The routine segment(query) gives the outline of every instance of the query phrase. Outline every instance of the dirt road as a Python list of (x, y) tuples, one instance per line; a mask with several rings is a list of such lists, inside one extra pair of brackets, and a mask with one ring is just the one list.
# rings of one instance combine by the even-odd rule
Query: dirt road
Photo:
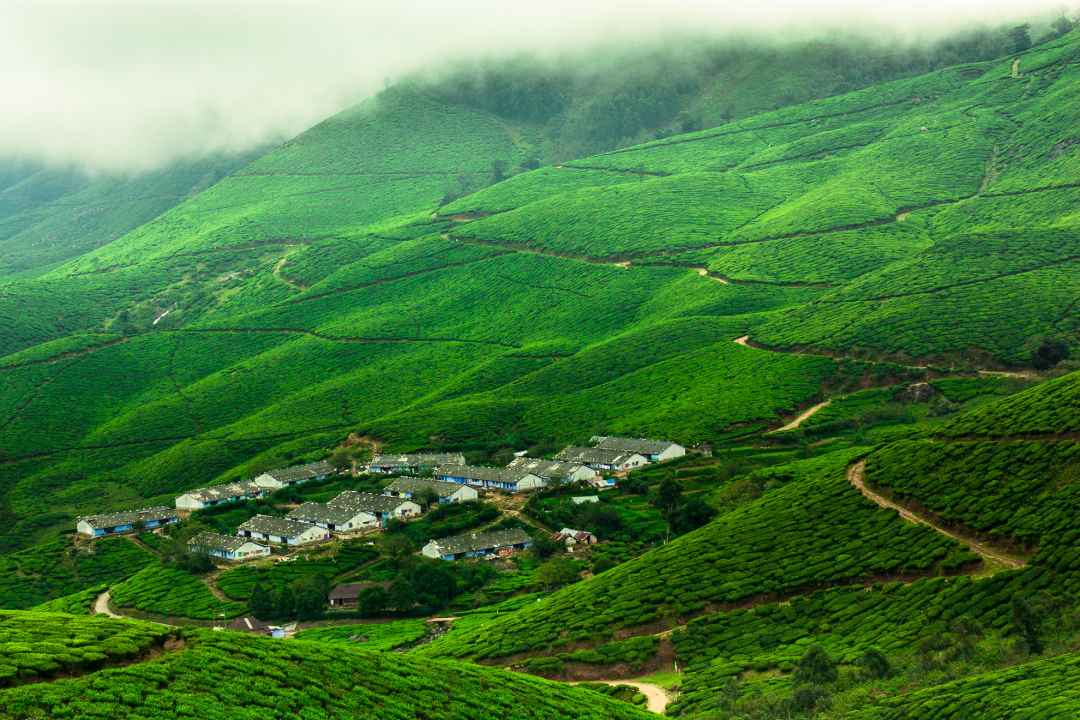
[(123, 618), (123, 616), (112, 611), (109, 605), (110, 601), (110, 595), (108, 591), (105, 591), (96, 598), (93, 608), (94, 614), (102, 614), (114, 618)]
[[(630, 680), (615, 680), (597, 680), (583, 681), (615, 686), (630, 686), (642, 693), (647, 699), (646, 707), (651, 712), (662, 715), (671, 700), (666, 690), (654, 684)], [(580, 681), (570, 684), (582, 684)]]
[(938, 523), (875, 492), (865, 485), (865, 461), (861, 461), (850, 466), (847, 472), (848, 481), (866, 497), (882, 507), (894, 510), (906, 521), (927, 526), (944, 535), (966, 546), (984, 559), (1011, 569), (1023, 568), (1027, 559), (990, 546), (969, 536), (944, 527)]
[(831, 404), (832, 400), (830, 399), (812, 406), (800, 414), (790, 422), (779, 428), (771, 431), (767, 434), (781, 433), (799, 428), (805, 421), (818, 412)]

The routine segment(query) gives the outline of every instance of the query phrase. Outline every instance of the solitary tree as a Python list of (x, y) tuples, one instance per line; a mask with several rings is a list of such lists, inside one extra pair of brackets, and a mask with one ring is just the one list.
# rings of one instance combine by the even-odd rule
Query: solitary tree
[(1032, 43), (1030, 36), (1030, 24), (1022, 24), (1015, 27), (1008, 31), (1008, 38), (1012, 53), (1016, 53), (1025, 51), (1031, 47)]
[(794, 675), (795, 684), (823, 685), (835, 682), (838, 678), (838, 672), (834, 662), (820, 645), (812, 645), (806, 651), (799, 662)]
[(249, 605), (253, 614), (258, 618), (262, 619), (266, 619), (272, 616), (274, 612), (274, 602), (269, 592), (262, 583), (257, 583), (253, 589), (252, 593), (249, 600)]
[(1043, 646), (1039, 637), (1038, 622), (1035, 612), (1029, 602), (1020, 596), (1014, 596), (1012, 602), (1013, 628), (1023, 640), (1030, 654), (1038, 655), (1043, 652)]

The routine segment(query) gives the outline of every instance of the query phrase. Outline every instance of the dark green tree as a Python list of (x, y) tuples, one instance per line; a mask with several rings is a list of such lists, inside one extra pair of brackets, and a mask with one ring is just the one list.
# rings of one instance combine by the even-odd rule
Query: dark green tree
[(274, 600), (267, 588), (261, 583), (257, 583), (254, 587), (251, 595), (249, 599), (249, 606), (253, 614), (260, 619), (267, 619), (273, 616), (275, 608)]
[(870, 648), (859, 657), (856, 661), (864, 677), (875, 679), (887, 677), (892, 674), (892, 668), (887, 657), (878, 648)]
[(1033, 353), (1031, 360), (1033, 366), (1039, 370), (1047, 370), (1054, 367), (1062, 361), (1068, 358), (1070, 354), (1068, 345), (1065, 341), (1055, 338), (1049, 338), (1042, 341)]
[(671, 478), (665, 478), (661, 483), (658, 489), (656, 498), (654, 499), (653, 504), (664, 513), (669, 513), (677, 507), (681, 500), (682, 494), (682, 488), (679, 482)]
[(1043, 646), (1039, 636), (1039, 623), (1035, 611), (1029, 602), (1021, 596), (1014, 596), (1012, 602), (1012, 611), (1013, 629), (1023, 640), (1029, 653), (1039, 656), (1043, 651)]
[(296, 609), (296, 601), (295, 594), (291, 586), (287, 585), (281, 588), (275, 599), (274, 606), (274, 616), (281, 618), (290, 618), (294, 616)]
[(717, 513), (714, 509), (698, 498), (691, 498), (680, 504), (670, 516), (669, 523), (673, 532), (677, 534), (684, 534), (707, 524)]
[(358, 609), (361, 614), (366, 617), (373, 617), (381, 615), (386, 611), (388, 600), (388, 595), (386, 590), (382, 587), (378, 586), (374, 586), (361, 591), (358, 597)]
[(1030, 24), (1023, 24), (1014, 27), (1007, 32), (1011, 53), (1017, 53), (1025, 51), (1031, 47), (1032, 43), (1030, 35)]
[(795, 684), (816, 685), (825, 685), (833, 683), (838, 679), (838, 671), (835, 664), (821, 645), (810, 645), (800, 660), (794, 674)]

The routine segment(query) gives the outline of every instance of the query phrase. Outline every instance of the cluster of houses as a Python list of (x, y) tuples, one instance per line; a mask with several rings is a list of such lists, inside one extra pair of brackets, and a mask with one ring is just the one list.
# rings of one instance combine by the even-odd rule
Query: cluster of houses
[(467, 465), (462, 455), (451, 453), (426, 453), (391, 455), (376, 455), (368, 466), (368, 472), (401, 475), (433, 474), (440, 481), (481, 489), (517, 493), (564, 483), (583, 482), (602, 489), (616, 485), (616, 477), (651, 463), (662, 462), (684, 456), (687, 448), (671, 441), (607, 436), (594, 436), (590, 447), (572, 446), (563, 449), (551, 460), (519, 456), (504, 467)]
[[(605, 436), (595, 436), (590, 447), (568, 446), (550, 460), (519, 455), (505, 467), (469, 465), (461, 453), (376, 454), (366, 468), (369, 473), (397, 475), (379, 494), (346, 490), (327, 503), (306, 502), (282, 517), (256, 515), (239, 526), (234, 537), (205, 531), (189, 540), (190, 549), (224, 560), (241, 561), (271, 555), (270, 545), (293, 547), (329, 540), (332, 536), (381, 529), (392, 519), (407, 519), (423, 512), (420, 502), (457, 503), (477, 501), (481, 490), (517, 493), (565, 483), (583, 482), (600, 489), (615, 485), (615, 477), (650, 463), (667, 461), (687, 454), (684, 447), (671, 441)], [(175, 509), (164, 506), (78, 517), (75, 529), (83, 536), (94, 537), (159, 528), (179, 521), (181, 515), (207, 508), (259, 498), (285, 487), (326, 478), (336, 472), (328, 462), (321, 461), (264, 472), (255, 478), (188, 491), (175, 498)], [(522, 530), (505, 530), (443, 538), (429, 542), (421, 551), (424, 556), (447, 559), (500, 556), (528, 547), (532, 543)], [(555, 537), (569, 546), (596, 543), (596, 538), (586, 531), (563, 529)], [(596, 495), (574, 500), (597, 501)]]

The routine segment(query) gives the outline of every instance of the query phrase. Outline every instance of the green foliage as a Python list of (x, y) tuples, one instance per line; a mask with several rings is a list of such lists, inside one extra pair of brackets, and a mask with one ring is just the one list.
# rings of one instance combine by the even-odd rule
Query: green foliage
[(156, 646), (160, 646), (173, 631), (168, 628), (155, 624), (110, 620), (98, 617), (79, 617), (35, 610), (31, 612), (0, 611), (0, 687), (71, 673), (90, 672), (115, 663), (134, 659)]
[(151, 555), (124, 538), (111, 538), (97, 541), (86, 546), (75, 546), (65, 539), (53, 541), (0, 558), (0, 606), (11, 608), (27, 608), (45, 601), (68, 595), (89, 587), (117, 582), (156, 562)]
[[(425, 713), (450, 718), (625, 720), (649, 717), (646, 712), (583, 688), (467, 664), (415, 658), (400, 653), (392, 658), (364, 649), (297, 640), (284, 642), (229, 632), (188, 631), (184, 633), (185, 649), (166, 651), (154, 661), (110, 668), (61, 682), (29, 684), (0, 690), (0, 715), (7, 717), (109, 719), (153, 716), (280, 720), (299, 717), (363, 717), (412, 718)], [(132, 631), (153, 637), (170, 632), (161, 626), (96, 619), (78, 619), (79, 628), (98, 624), (115, 637), (119, 648), (138, 647), (141, 636), (123, 636)], [(56, 637), (53, 654), (73, 654), (79, 648), (69, 637)], [(48, 623), (38, 622), (35, 630), (45, 641)], [(58, 617), (45, 615), (30, 619)]]
[(760, 595), (798, 593), (814, 587), (891, 574), (955, 568), (974, 561), (974, 557), (930, 529), (903, 523), (894, 512), (879, 509), (860, 495), (844, 478), (844, 467), (852, 455), (840, 453), (794, 466), (797, 479), (757, 500), (717, 518), (712, 523), (586, 581), (576, 583), (519, 612), (499, 618), (480, 633), (453, 634), (428, 646), (422, 651), (446, 655), (492, 658), (606, 636), (618, 629), (687, 617), (724, 603), (732, 603)]
[(322, 643), (346, 643), (372, 650), (391, 650), (412, 644), (428, 635), (427, 623), (420, 619), (405, 619), (381, 623), (355, 624), (323, 626), (302, 630), (296, 634), (296, 639)]
[(142, 570), (124, 582), (109, 589), (112, 601), (117, 607), (128, 608), (155, 615), (208, 620), (213, 620), (223, 616), (227, 619), (242, 614), (246, 609), (245, 605), (216, 599), (203, 581), (180, 569), (153, 565)]
[(795, 684), (824, 685), (836, 682), (839, 676), (835, 663), (820, 645), (813, 645), (808, 648), (795, 669), (794, 680)]
[(1008, 720), (1019, 716), (1040, 717), (1067, 717), (1075, 714), (1080, 706), (1080, 698), (1073, 680), (1080, 667), (1080, 655), (1068, 654), (1054, 658), (980, 674), (883, 700), (850, 715), (854, 720), (957, 720), (974, 717), (987, 720)]

